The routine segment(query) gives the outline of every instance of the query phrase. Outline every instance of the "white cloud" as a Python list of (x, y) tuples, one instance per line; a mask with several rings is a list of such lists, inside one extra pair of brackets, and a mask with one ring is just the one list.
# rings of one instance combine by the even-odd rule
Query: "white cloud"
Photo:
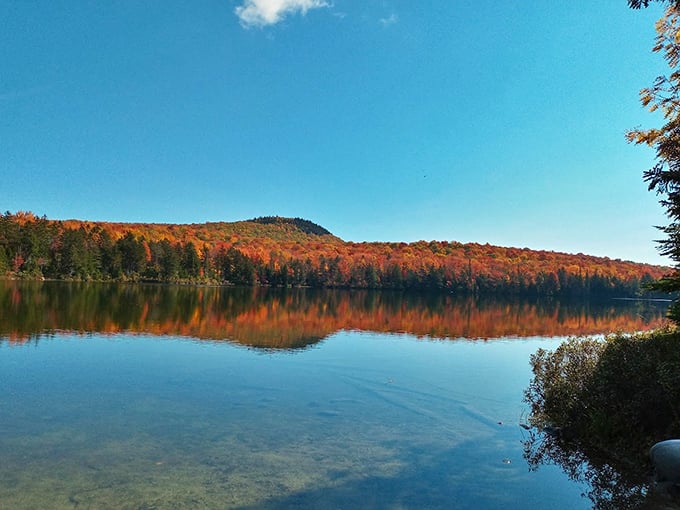
[(247, 27), (254, 26), (260, 27), (277, 23), (283, 19), (287, 14), (300, 12), (304, 15), (308, 10), (317, 8), (330, 7), (330, 4), (324, 0), (244, 0), (241, 6), (236, 7), (235, 11), (236, 15), (240, 18), (241, 24)]
[(389, 17), (381, 18), (380, 17), (379, 21), (383, 26), (384, 27), (388, 27), (397, 23), (398, 21), (398, 16), (393, 13), (388, 16)]

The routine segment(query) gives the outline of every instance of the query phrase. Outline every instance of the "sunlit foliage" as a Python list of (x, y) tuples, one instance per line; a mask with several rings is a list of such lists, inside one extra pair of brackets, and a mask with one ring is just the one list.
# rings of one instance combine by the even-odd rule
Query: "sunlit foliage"
[[(656, 164), (644, 173), (644, 179), (651, 189), (661, 196), (660, 202), (665, 209), (671, 224), (659, 227), (666, 237), (659, 241), (659, 249), (662, 254), (670, 257), (676, 264), (674, 270), (652, 285), (655, 289), (670, 292), (680, 291), (680, 71), (678, 67), (680, 63), (680, 7), (677, 2), (670, 2), (663, 16), (656, 23), (657, 34), (653, 52), (662, 54), (669, 68), (669, 75), (657, 77), (651, 87), (642, 89), (640, 93), (641, 104), (653, 112), (660, 112), (664, 120), (661, 128), (635, 129), (627, 133), (628, 140), (637, 144), (646, 144), (656, 151)], [(680, 303), (676, 302), (671, 308), (669, 316), (676, 321), (680, 321)], [(637, 7), (648, 6), (646, 2), (636, 2)]]
[(54, 279), (195, 282), (247, 285), (437, 290), (465, 294), (495, 293), (536, 296), (636, 296), (641, 285), (663, 275), (668, 270), (656, 266), (598, 257), (486, 245), (438, 241), (407, 243), (346, 243), (308, 220), (272, 217), (232, 223), (214, 223), (189, 225), (100, 223), (80, 221), (52, 221), (25, 213), (6, 213), (0, 220), (0, 270), (5, 276)]

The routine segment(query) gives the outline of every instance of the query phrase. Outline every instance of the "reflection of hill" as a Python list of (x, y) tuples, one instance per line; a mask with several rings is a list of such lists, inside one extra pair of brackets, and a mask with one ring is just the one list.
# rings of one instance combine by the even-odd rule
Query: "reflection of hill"
[(341, 291), (315, 291), (299, 289), (233, 288), (138, 285), (73, 284), (54, 282), (0, 282), (0, 336), (18, 342), (43, 334), (58, 331), (113, 333), (127, 332), (183, 336), (205, 339), (234, 341), (244, 345), (265, 348), (300, 348), (315, 343), (336, 331), (349, 329), (393, 333), (406, 333), (424, 337), (485, 339), (507, 336), (560, 336), (641, 330), (662, 325), (664, 312), (663, 308), (631, 302), (609, 302), (600, 305), (506, 301), (483, 301), (472, 298), (457, 299), (449, 295), (407, 295), (395, 292)]

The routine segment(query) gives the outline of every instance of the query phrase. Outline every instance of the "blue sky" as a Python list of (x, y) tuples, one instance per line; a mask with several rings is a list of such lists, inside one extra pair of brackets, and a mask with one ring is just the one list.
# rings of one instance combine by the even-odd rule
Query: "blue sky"
[(652, 226), (667, 223), (655, 195), (647, 191), (640, 174), (653, 163), (653, 151), (624, 142), (626, 129), (658, 125), (659, 120), (639, 106), (638, 91), (666, 70), (660, 57), (650, 52), (659, 5), (640, 11), (628, 10), (625, 0), (589, 2), (541, 2), (369, 0), (227, 0), (175, 1), (0, 0), (0, 208), (5, 211), (29, 210), (51, 218), (184, 223), (240, 220), (268, 214), (312, 219), (347, 241), (451, 240), (584, 253), (641, 261), (669, 263), (658, 255), (653, 241), (661, 234)]

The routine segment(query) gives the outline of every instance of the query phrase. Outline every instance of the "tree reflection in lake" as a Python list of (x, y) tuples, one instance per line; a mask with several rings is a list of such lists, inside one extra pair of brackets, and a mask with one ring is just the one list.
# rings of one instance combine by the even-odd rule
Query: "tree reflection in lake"
[(531, 430), (524, 444), (524, 456), (529, 465), (530, 470), (535, 471), (542, 465), (556, 464), (574, 481), (587, 484), (589, 489), (585, 495), (592, 501), (594, 510), (640, 510), (679, 509), (677, 498), (672, 500), (668, 495), (654, 489), (654, 485), (651, 467), (646, 457), (637, 459), (637, 463), (613, 460), (610, 455), (606, 461), (600, 453), (592, 451), (577, 443), (559, 435)]
[[(0, 282), (0, 378), (5, 384), (0, 395), (0, 500), (9, 508), (185, 508), (449, 508), (452, 504), (461, 509), (527, 508), (586, 509), (590, 503), (579, 495), (585, 489), (552, 466), (530, 474), (522, 460), (521, 394), (530, 375), (527, 361), (536, 348), (554, 346), (560, 339), (545, 337), (651, 328), (662, 323), (663, 307), (631, 302), (574, 303), (489, 300), (384, 292), (311, 291), (302, 289), (228, 288), (41, 282)], [(416, 340), (505, 337), (530, 337), (521, 341), (457, 342)], [(303, 348), (330, 336), (321, 346)], [(257, 347), (253, 349), (236, 348), (232, 343)], [(31, 340), (30, 347), (11, 344)], [(211, 341), (188, 341), (177, 336)]]
[[(530, 405), (529, 423), (535, 427), (524, 445), (524, 456), (533, 470), (542, 464), (557, 464), (571, 479), (590, 485), (588, 495), (599, 509), (677, 508), (680, 500), (669, 493), (678, 491), (670, 484), (652, 485), (649, 448), (658, 441), (678, 437), (680, 400), (678, 390), (678, 369), (680, 362), (677, 346), (679, 338), (676, 329), (668, 328), (643, 333), (610, 335), (606, 340), (589, 338), (572, 338), (563, 342), (554, 350), (539, 349), (529, 358), (534, 376), (525, 392), (525, 402)], [(660, 501), (663, 491), (668, 498)], [(535, 430), (544, 430), (546, 434), (538, 434)]]
[(483, 339), (504, 337), (557, 336), (596, 334), (612, 331), (635, 331), (658, 327), (663, 323), (666, 303), (623, 301), (609, 301), (598, 303), (568, 303), (556, 301), (530, 301), (458, 297), (448, 294), (419, 294), (392, 292), (258, 288), (240, 288), (47, 282), (0, 281), (0, 337), (19, 342), (57, 331), (113, 333), (125, 332), (185, 336), (201, 339), (227, 340), (250, 346), (266, 348), (299, 348), (313, 344), (340, 330), (357, 330), (387, 333), (408, 333), (421, 337)]

